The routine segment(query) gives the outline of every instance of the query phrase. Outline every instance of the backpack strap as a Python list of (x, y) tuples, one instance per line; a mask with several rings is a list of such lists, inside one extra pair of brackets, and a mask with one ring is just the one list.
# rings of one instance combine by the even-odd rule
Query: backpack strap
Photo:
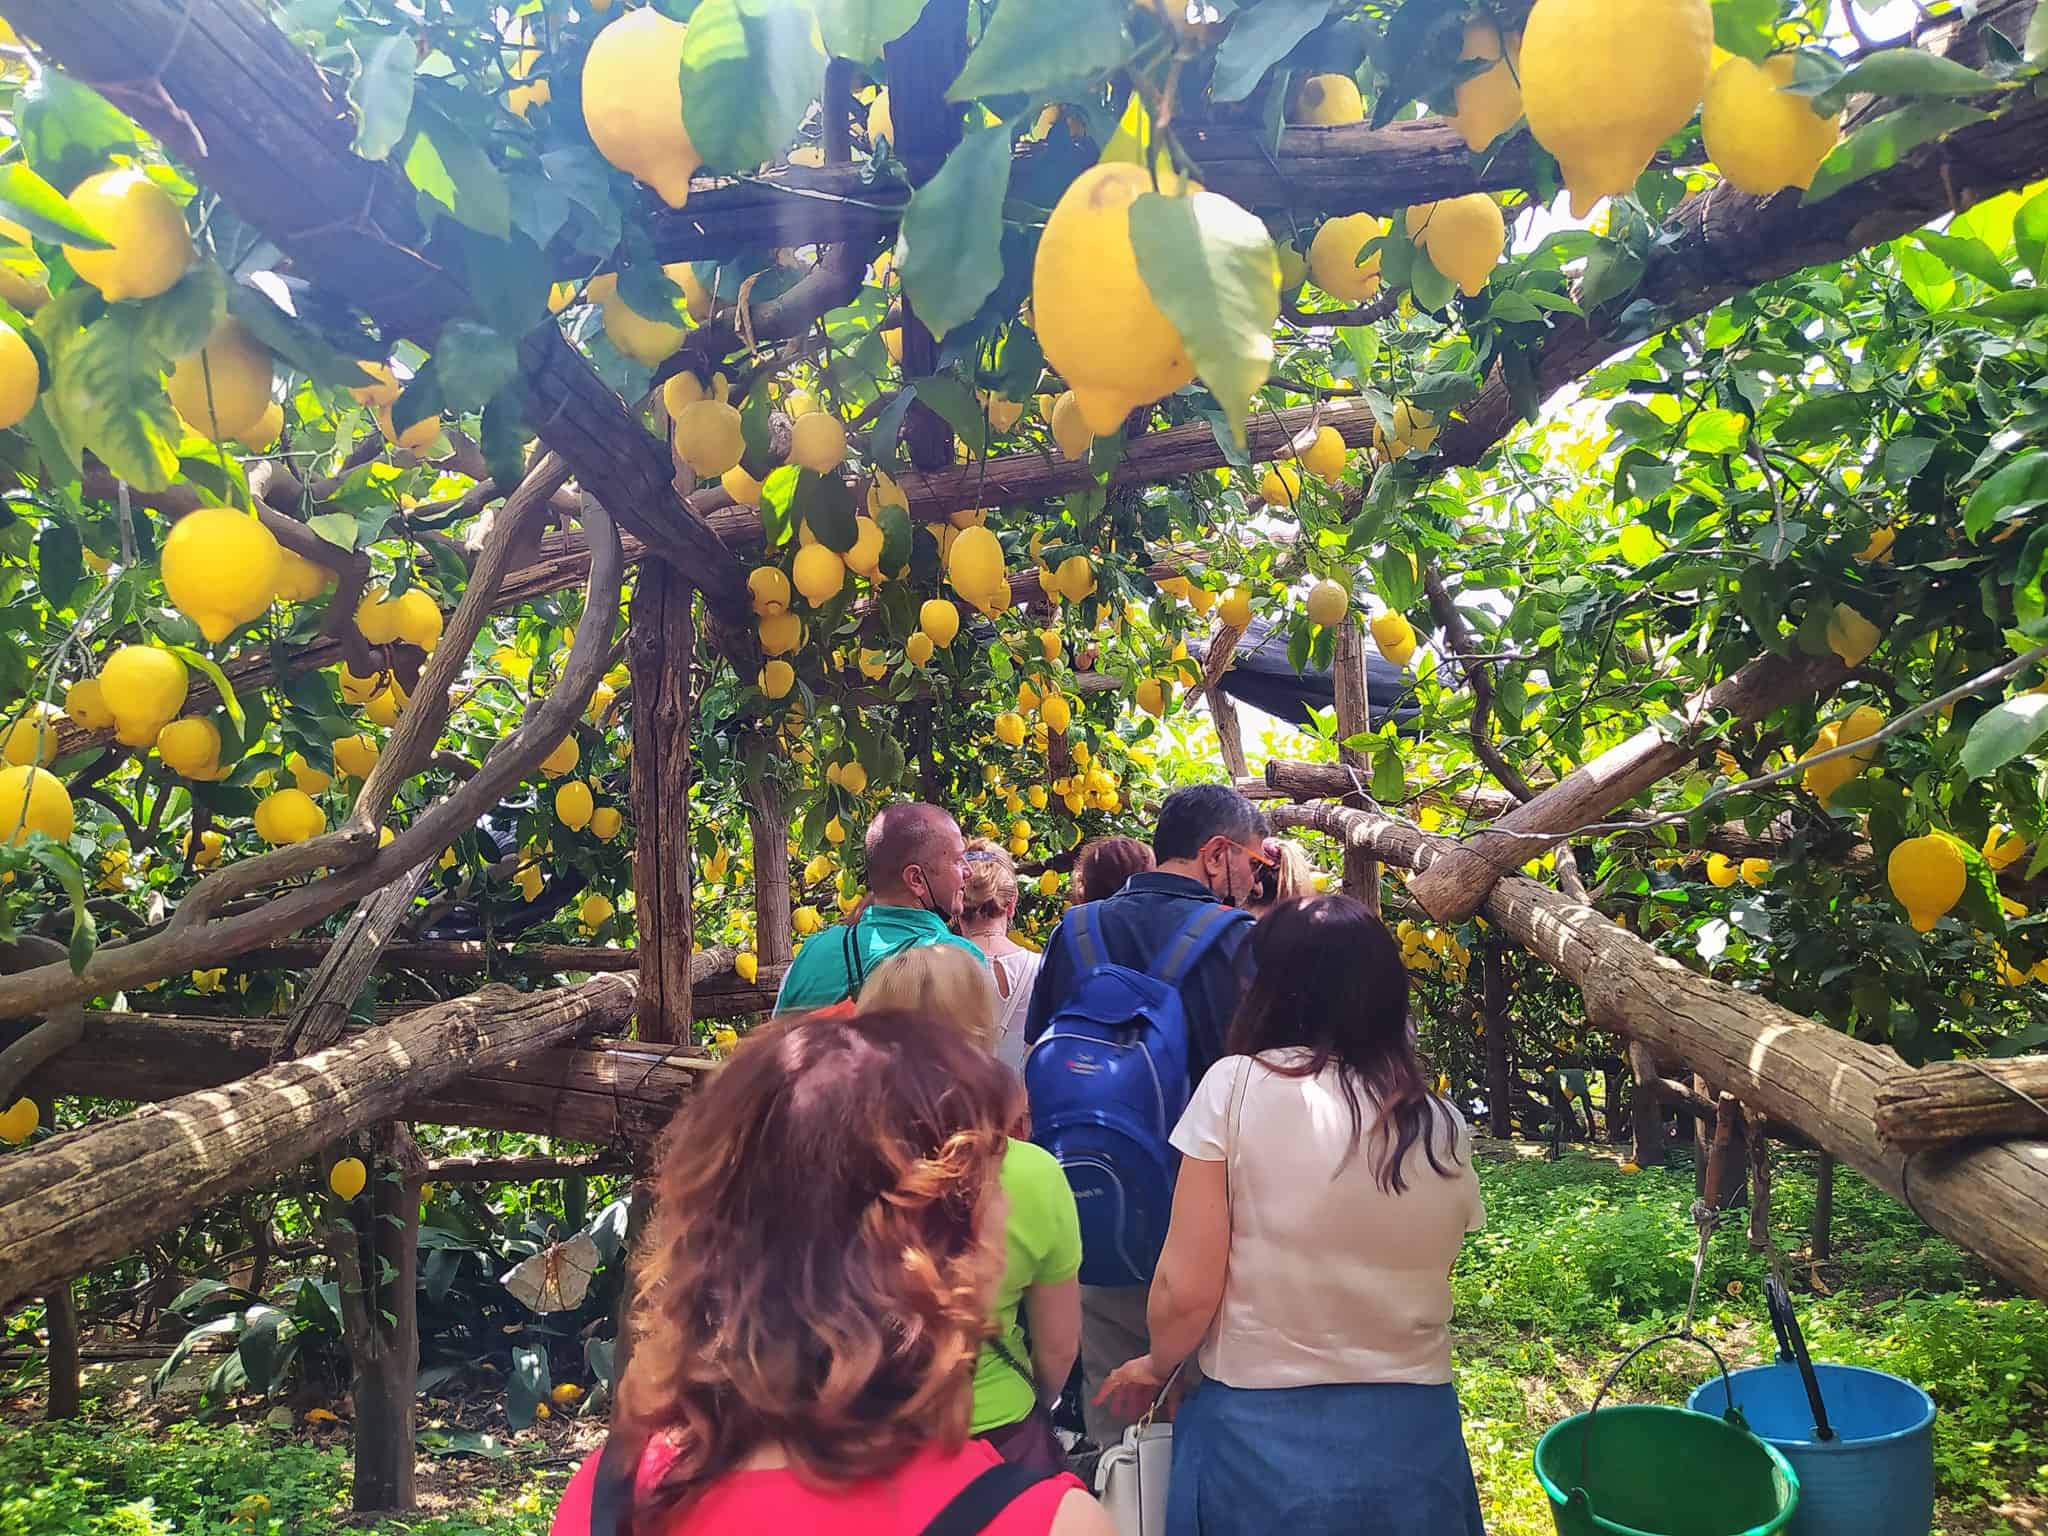
[(1240, 921), (1250, 923), (1250, 915), (1239, 909), (1216, 902), (1203, 902), (1170, 941), (1150, 974), (1165, 985), (1178, 989), (1192, 969), (1213, 943)]
[(1097, 903), (1087, 903), (1072, 909), (1062, 927), (1068, 931), (1068, 942), (1074, 956), (1074, 974), (1077, 978), (1108, 962), (1108, 953), (1102, 937)]
[(864, 985), (864, 970), (860, 956), (858, 936), (859, 916), (854, 921), (842, 928), (848, 999), (857, 999)]
[(1020, 1464), (1002, 1462), (983, 1471), (955, 1495), (923, 1529), (919, 1536), (980, 1536), (1012, 1504), (1048, 1478)]

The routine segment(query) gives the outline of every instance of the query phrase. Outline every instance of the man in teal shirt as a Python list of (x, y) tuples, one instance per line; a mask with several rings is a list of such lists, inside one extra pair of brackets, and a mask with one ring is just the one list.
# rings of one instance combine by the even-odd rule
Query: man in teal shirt
[(925, 944), (953, 944), (986, 964), (980, 949), (949, 931), (948, 924), (959, 918), (967, 869), (964, 840), (956, 819), (935, 805), (906, 801), (886, 807), (871, 820), (864, 842), (870, 897), (853, 922), (833, 925), (810, 937), (786, 973), (774, 1007), (777, 1014), (822, 1008), (857, 997), (866, 978), (884, 961), (903, 950)]

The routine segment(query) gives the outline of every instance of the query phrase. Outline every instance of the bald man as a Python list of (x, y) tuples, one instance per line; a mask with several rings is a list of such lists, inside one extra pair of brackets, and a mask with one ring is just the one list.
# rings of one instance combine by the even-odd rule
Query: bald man
[(857, 997), (865, 980), (883, 962), (903, 950), (926, 944), (952, 944), (986, 964), (980, 949), (950, 931), (948, 924), (958, 920), (967, 870), (963, 836), (955, 818), (936, 806), (908, 801), (886, 807), (871, 820), (864, 843), (869, 889), (868, 900), (853, 921), (825, 928), (806, 942), (785, 976), (774, 1010), (779, 1013), (821, 1008)]

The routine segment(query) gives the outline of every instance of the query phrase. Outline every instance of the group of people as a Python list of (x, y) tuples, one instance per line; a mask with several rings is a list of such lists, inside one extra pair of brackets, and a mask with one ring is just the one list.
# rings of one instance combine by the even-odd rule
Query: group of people
[(657, 1166), (609, 1442), (574, 1477), (555, 1522), (556, 1536), (697, 1536), (743, 1530), (897, 1536), (1117, 1536), (1113, 1521), (1070, 1471), (1049, 1411), (1078, 1370), (1088, 1439), (1107, 1448), (1141, 1417), (1174, 1421), (1165, 1528), (1175, 1536), (1384, 1532), (1391, 1536), (1484, 1536), (1450, 1362), (1451, 1265), (1484, 1214), (1463, 1119), (1430, 1089), (1416, 1054), (1399, 945), (1359, 901), (1311, 892), (1300, 861), (1250, 802), (1225, 786), (1190, 786), (1167, 797), (1151, 845), (1103, 839), (1080, 851), (1070, 907), (1040, 958), (1008, 937), (1019, 889), (1010, 859), (931, 805), (895, 804), (867, 832), (868, 899), (853, 919), (812, 936), (786, 974), (773, 1022), (753, 1032), (675, 1120)]

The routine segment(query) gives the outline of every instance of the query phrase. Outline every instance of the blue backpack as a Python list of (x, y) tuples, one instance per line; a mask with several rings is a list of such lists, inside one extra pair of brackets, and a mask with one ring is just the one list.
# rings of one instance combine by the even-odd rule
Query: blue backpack
[(1150, 973), (1109, 962), (1096, 903), (1074, 908), (1064, 927), (1078, 981), (1026, 1057), (1025, 1075), (1036, 1141), (1058, 1160), (1075, 1192), (1084, 1251), (1079, 1279), (1090, 1286), (1148, 1285), (1165, 1239), (1178, 1159), (1167, 1139), (1189, 1101), (1189, 1038), (1179, 987), (1212, 943), (1249, 914), (1206, 902), (1179, 929)]

